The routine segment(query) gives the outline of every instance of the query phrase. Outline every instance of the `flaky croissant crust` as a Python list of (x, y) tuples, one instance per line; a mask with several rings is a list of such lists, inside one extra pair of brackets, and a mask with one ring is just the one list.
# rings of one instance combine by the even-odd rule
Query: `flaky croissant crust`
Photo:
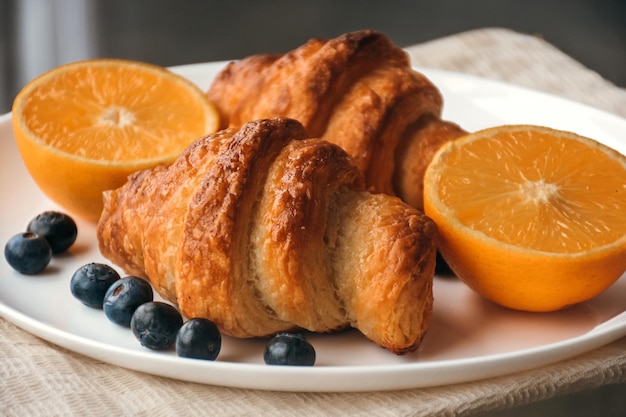
[(432, 311), (432, 283), (435, 259), (436, 227), (430, 219), (398, 198), (364, 191), (362, 177), (349, 155), (339, 147), (321, 139), (310, 139), (300, 123), (290, 119), (277, 118), (247, 123), (239, 130), (227, 129), (197, 140), (171, 165), (133, 174), (122, 188), (105, 193), (105, 207), (97, 228), (101, 253), (130, 274), (147, 277), (163, 297), (178, 304), (185, 317), (205, 317), (214, 321), (224, 333), (238, 337), (263, 336), (294, 328), (301, 328), (317, 332), (328, 332), (349, 326), (357, 328), (369, 339), (395, 353), (404, 353), (416, 349), (428, 327)]
[(396, 195), (415, 207), (422, 209), (422, 180), (426, 167), (441, 144), (465, 133), (459, 126), (441, 119), (443, 101), (439, 90), (422, 74), (414, 70), (405, 51), (395, 45), (384, 35), (375, 31), (364, 30), (345, 34), (330, 40), (313, 39), (288, 53), (255, 55), (227, 65), (217, 76), (207, 93), (220, 111), (223, 127), (238, 128), (248, 121), (276, 117), (288, 117), (300, 121), (311, 135), (337, 144), (349, 153), (364, 176), (367, 187), (373, 191)]

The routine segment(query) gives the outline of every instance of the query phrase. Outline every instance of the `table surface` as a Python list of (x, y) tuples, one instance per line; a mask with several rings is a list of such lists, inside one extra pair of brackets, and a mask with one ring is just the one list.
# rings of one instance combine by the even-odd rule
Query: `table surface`
[[(466, 416), (507, 409), (605, 385), (626, 382), (626, 338), (574, 358), (541, 368), (502, 377), (470, 383), (403, 391), (359, 393), (298, 393), (257, 391), (196, 384), (148, 375), (120, 368), (70, 352), (39, 339), (0, 318), (0, 415), (170, 415), (303, 415), (445, 415)], [(626, 117), (626, 90), (618, 88), (539, 38), (499, 28), (484, 28), (451, 36), (407, 48), (414, 65), (478, 75), (557, 95)]]

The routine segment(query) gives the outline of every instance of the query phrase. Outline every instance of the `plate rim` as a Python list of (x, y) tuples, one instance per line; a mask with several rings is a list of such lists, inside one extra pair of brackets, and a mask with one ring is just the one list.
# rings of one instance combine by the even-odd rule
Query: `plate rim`
[[(481, 356), (397, 364), (393, 364), (299, 367), (269, 367), (263, 364), (218, 361), (199, 363), (193, 360), (147, 351), (137, 351), (105, 343), (58, 328), (38, 320), (8, 305), (0, 294), (0, 315), (25, 331), (71, 351), (118, 366), (151, 374), (207, 384), (233, 387), (294, 392), (333, 392), (394, 390), (440, 386), (480, 380), (536, 368), (565, 360), (608, 344), (626, 335), (626, 321), (592, 330), (572, 338), (529, 348)], [(141, 364), (135, 367), (130, 363), (120, 364), (110, 358), (111, 352), (148, 360), (149, 364), (163, 362), (176, 366), (183, 362), (185, 369), (192, 363), (194, 367), (214, 369), (227, 372), (243, 373), (262, 378), (248, 380), (244, 382), (228, 379), (226, 383), (205, 379), (192, 375), (187, 378), (181, 378), (168, 370), (150, 370)], [(581, 106), (588, 111), (596, 112), (604, 117), (615, 118), (620, 123), (626, 124), (626, 120), (620, 116), (582, 103), (548, 93), (475, 75), (420, 67), (416, 69), (429, 77), (457, 77), (482, 83), (486, 82), (496, 86), (548, 98), (567, 105)], [(457, 377), (451, 382), (440, 381), (433, 383), (416, 382), (413, 373), (451, 371), (460, 366), (479, 367), (489, 365), (480, 378), (470, 377)], [(184, 75), (188, 71), (200, 71), (205, 68), (216, 69), (231, 61), (212, 62), (181, 65), (169, 68)], [(390, 382), (371, 383), (355, 377), (366, 374), (376, 376), (402, 373), (402, 377)], [(498, 365), (511, 359), (519, 362), (514, 369), (503, 372), (498, 371)], [(0, 115), (0, 128), (6, 123), (11, 130), (11, 112)], [(525, 367), (522, 363), (531, 358), (535, 359), (533, 367)], [(332, 375), (333, 383), (320, 386), (320, 378), (328, 380)], [(294, 379), (304, 373), (305, 381), (294, 385)], [(272, 382), (262, 379), (268, 372), (273, 375)], [(557, 352), (567, 348), (569, 353), (557, 356)], [(346, 385), (347, 380), (355, 381)]]
[[(27, 332), (72, 352), (114, 365), (154, 375), (204, 384), (238, 388), (295, 392), (354, 392), (385, 391), (442, 386), (482, 380), (534, 369), (564, 361), (611, 343), (626, 335), (626, 319), (615, 325), (592, 330), (572, 338), (529, 348), (481, 356), (398, 364), (297, 367), (279, 366), (272, 367), (262, 364), (219, 361), (200, 361), (168, 355), (158, 352), (134, 350), (95, 340), (63, 330), (38, 320), (8, 305), (0, 297), (0, 316)], [(452, 382), (437, 379), (437, 373), (454, 371), (459, 367), (471, 368), (475, 372), (486, 365), (490, 365), (481, 371), (482, 377), (458, 377)], [(246, 376), (246, 382), (231, 379), (226, 385), (212, 378), (197, 377), (198, 371), (207, 369), (215, 373), (235, 371), (236, 376)], [(382, 384), (363, 381), (357, 384), (350, 382), (363, 375), (374, 377), (404, 376), (394, 382)], [(498, 371), (497, 366), (512, 359), (518, 364), (505, 372)], [(423, 379), (424, 373), (434, 378), (434, 382), (428, 383), (411, 378), (416, 373), (421, 373), (419, 380)], [(179, 371), (181, 366), (186, 370), (196, 370), (186, 378), (180, 378)], [(250, 377), (265, 377), (272, 373), (272, 380), (249, 380)], [(294, 384), (294, 378), (309, 377), (306, 383)], [(127, 360), (112, 359), (111, 354), (122, 353)], [(534, 366), (528, 367), (523, 364), (530, 359), (535, 359)], [(148, 366), (168, 364), (167, 368), (152, 369)], [(565, 355), (558, 354), (565, 347), (570, 351)], [(331, 385), (320, 386), (320, 378)], [(136, 363), (132, 359), (142, 359)], [(172, 366), (178, 369), (172, 372)]]

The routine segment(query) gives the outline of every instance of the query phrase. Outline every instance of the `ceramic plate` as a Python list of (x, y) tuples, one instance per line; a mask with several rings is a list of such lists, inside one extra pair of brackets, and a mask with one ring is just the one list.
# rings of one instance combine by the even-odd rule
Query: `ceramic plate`
[[(23, 329), (62, 347), (108, 363), (144, 372), (188, 381), (234, 387), (288, 391), (356, 391), (401, 389), (453, 384), (509, 374), (557, 362), (599, 347), (626, 335), (626, 279), (623, 275), (618, 282), (595, 299), (564, 311), (546, 314), (535, 314), (507, 310), (483, 300), (454, 278), (435, 277), (434, 294), (435, 298), (434, 317), (428, 333), (418, 352), (403, 356), (396, 356), (376, 346), (354, 330), (330, 335), (307, 335), (318, 353), (315, 367), (281, 367), (264, 365), (262, 358), (265, 340), (238, 340), (225, 337), (220, 355), (215, 362), (178, 358), (173, 351), (154, 352), (141, 347), (129, 330), (110, 323), (101, 311), (86, 307), (72, 297), (69, 288), (70, 277), (77, 268), (88, 262), (106, 262), (98, 252), (94, 226), (78, 219), (79, 238), (68, 254), (55, 258), (43, 274), (23, 276), (13, 271), (2, 257), (0, 261), (0, 314)], [(492, 81), (460, 74), (429, 70), (422, 70), (440, 89), (446, 101), (444, 117), (472, 130), (508, 123), (532, 123), (568, 130), (596, 139), (626, 154), (626, 120), (592, 108), (552, 96)], [(24, 168), (14, 143), (10, 113), (0, 117), (0, 192), (3, 197), (0, 209), (0, 241), (4, 243), (13, 235), (24, 230), (29, 220), (41, 211), (58, 208), (39, 191)], [(210, 63), (173, 68), (206, 89), (224, 63)]]

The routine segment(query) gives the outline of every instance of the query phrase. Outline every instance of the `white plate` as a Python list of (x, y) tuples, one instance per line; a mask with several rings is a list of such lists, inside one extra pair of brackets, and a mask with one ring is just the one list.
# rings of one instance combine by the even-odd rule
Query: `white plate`
[[(608, 290), (593, 300), (564, 311), (547, 314), (535, 314), (511, 311), (482, 300), (454, 278), (436, 277), (434, 317), (429, 331), (419, 351), (405, 356), (395, 356), (374, 345), (354, 330), (332, 335), (309, 335), (317, 353), (316, 367), (280, 367), (263, 365), (262, 357), (265, 340), (237, 340), (225, 338), (218, 361), (210, 362), (177, 358), (173, 352), (153, 352), (141, 347), (129, 330), (108, 322), (102, 311), (85, 307), (70, 295), (69, 278), (79, 266), (92, 261), (106, 262), (98, 252), (93, 225), (78, 220), (79, 237), (69, 254), (55, 258), (44, 274), (23, 277), (12, 270), (3, 258), (0, 262), (0, 315), (35, 335), (68, 349), (109, 363), (153, 374), (202, 383), (245, 388), (292, 391), (358, 391), (404, 389), (458, 383), (508, 374), (556, 362), (601, 346), (626, 335), (626, 295), (626, 280), (624, 276)], [(423, 70), (440, 88), (446, 100), (445, 117), (471, 130), (507, 123), (533, 123), (569, 130), (595, 138), (626, 154), (626, 120), (576, 103), (500, 83), (464, 75), (428, 70)], [(30, 219), (43, 210), (58, 208), (41, 194), (25, 170), (14, 143), (10, 118), (8, 114), (0, 117), (0, 193), (4, 197), (0, 209), (0, 242), (6, 242), (10, 236), (23, 230)], [(174, 69), (206, 89), (223, 62), (179, 67)]]

